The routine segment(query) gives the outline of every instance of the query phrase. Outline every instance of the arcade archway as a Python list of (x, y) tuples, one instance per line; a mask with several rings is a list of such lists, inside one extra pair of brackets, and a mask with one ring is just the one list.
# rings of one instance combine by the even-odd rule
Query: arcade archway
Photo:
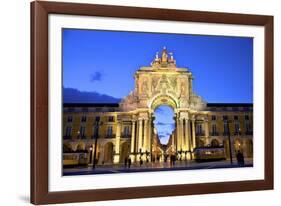
[(125, 143), (122, 143), (121, 147), (120, 162), (122, 162), (122, 163), (126, 160), (124, 159), (129, 157), (130, 150), (130, 146), (128, 142), (123, 142)]
[(104, 149), (104, 158), (103, 163), (113, 163), (113, 154), (114, 156), (113, 147), (114, 147), (112, 142), (109, 142), (105, 144)]

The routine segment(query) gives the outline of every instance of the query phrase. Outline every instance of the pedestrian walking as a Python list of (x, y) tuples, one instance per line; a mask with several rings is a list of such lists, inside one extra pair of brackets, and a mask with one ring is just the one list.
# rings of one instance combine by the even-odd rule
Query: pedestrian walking
[(131, 158), (129, 156), (128, 161), (128, 167), (130, 170), (131, 162)]
[(128, 160), (126, 156), (124, 162), (125, 168), (127, 168), (127, 162)]
[(242, 167), (243, 165), (244, 167), (244, 159), (243, 152), (242, 154), (240, 150), (239, 149), (236, 155), (238, 166)]
[(242, 152), (241, 153), (241, 166), (244, 166), (245, 162), (244, 164), (244, 156)]
[(141, 160), (140, 158), (140, 166), (142, 166), (143, 162), (142, 158)]

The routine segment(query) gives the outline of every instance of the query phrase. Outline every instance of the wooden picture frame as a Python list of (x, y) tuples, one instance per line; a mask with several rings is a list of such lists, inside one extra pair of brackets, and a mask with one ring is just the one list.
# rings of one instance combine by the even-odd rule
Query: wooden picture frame
[[(31, 203), (36, 204), (45, 204), (77, 202), (140, 198), (151, 197), (159, 197), (184, 195), (245, 191), (273, 189), (273, 112), (273, 16), (207, 12), (146, 8), (84, 4), (35, 1), (31, 3)], [(125, 18), (159, 20), (198, 22), (224, 24), (264, 26), (265, 30), (265, 48), (264, 52), (265, 62), (264, 66), (265, 77), (264, 81), (265, 89), (265, 117), (264, 122), (265, 128), (264, 139), (265, 164), (264, 171), (264, 180), (253, 180), (226, 182), (172, 185), (125, 188), (103, 189), (50, 192), (48, 188), (48, 98), (48, 90), (49, 86), (48, 79), (48, 14), (58, 14)]]

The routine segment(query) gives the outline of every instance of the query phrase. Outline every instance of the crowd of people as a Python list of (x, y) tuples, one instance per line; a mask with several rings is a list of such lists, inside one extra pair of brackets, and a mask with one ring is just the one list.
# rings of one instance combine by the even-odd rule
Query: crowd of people
[[(238, 166), (243, 167), (245, 164), (244, 160), (244, 156), (242, 152), (239, 149), (236, 154), (237, 162)], [(130, 169), (132, 162), (130, 156), (126, 156), (128, 157), (125, 157), (124, 162), (124, 167)], [(174, 166), (177, 160), (177, 156), (175, 155), (171, 155), (170, 158), (170, 165), (173, 166)], [(139, 163), (141, 167), (143, 163), (143, 161), (140, 157), (140, 159)]]

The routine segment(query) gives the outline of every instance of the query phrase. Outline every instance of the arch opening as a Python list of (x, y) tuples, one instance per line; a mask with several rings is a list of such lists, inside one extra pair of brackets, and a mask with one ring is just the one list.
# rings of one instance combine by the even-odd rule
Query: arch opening
[(175, 112), (176, 108), (178, 108), (179, 104), (172, 96), (166, 95), (159, 95), (161, 96), (157, 96), (153, 98), (152, 98), (151, 102), (149, 106), (154, 112), (156, 108), (162, 105), (166, 105), (171, 107)]
[(127, 142), (123, 142), (125, 143), (122, 143), (121, 147), (120, 162), (123, 162), (121, 163), (125, 162), (125, 158), (128, 158), (130, 153), (130, 144)]
[(175, 129), (174, 110), (171, 106), (167, 105), (161, 105), (156, 108), (155, 107), (154, 114), (155, 118), (153, 122), (154, 123), (154, 127), (156, 130), (158, 139), (162, 145), (167, 145), (169, 142), (170, 138), (173, 133)]
[(114, 154), (113, 150), (114, 146), (112, 142), (109, 142), (105, 144), (104, 147), (104, 156), (103, 163), (108, 163), (112, 164), (113, 162), (113, 154)]

